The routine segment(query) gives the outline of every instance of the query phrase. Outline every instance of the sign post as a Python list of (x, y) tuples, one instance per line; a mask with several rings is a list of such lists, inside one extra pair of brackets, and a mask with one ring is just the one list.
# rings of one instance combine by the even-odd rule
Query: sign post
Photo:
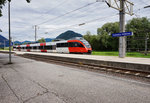
[[(123, 32), (121, 33), (116, 33), (112, 34), (112, 37), (119, 37), (120, 42), (119, 43), (119, 57), (124, 58), (126, 53), (126, 41), (125, 43), (126, 39), (125, 41), (127, 35), (128, 36), (132, 36), (134, 34), (131, 32)], [(120, 39), (121, 39), (121, 40), (120, 41)]]

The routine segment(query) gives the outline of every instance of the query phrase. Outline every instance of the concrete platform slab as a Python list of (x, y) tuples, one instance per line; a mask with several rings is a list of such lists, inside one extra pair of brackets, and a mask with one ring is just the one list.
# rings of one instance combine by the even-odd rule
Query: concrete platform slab
[[(19, 57), (14, 55), (12, 59), (14, 64), (10, 65), (4, 65), (0, 63), (2, 65), (0, 77), (3, 75), (4, 79), (0, 79), (0, 80), (2, 84), (0, 87), (4, 90), (3, 91), (0, 89), (2, 92), (10, 92), (12, 97), (15, 101), (19, 100), (20, 103), (24, 102), (25, 103), (46, 103), (44, 102), (53, 103), (108, 103), (149, 103), (150, 101), (150, 85), (149, 83), (141, 82), (135, 80), (113, 76), (108, 75), (106, 74), (96, 73), (92, 72), (64, 66), (47, 63), (33, 60)], [(7, 62), (6, 58), (4, 58), (9, 56), (6, 54), (0, 54), (0, 59), (6, 62)], [(12, 89), (5, 90), (8, 88), (4, 89), (3, 89), (6, 84)], [(6, 101), (7, 98), (0, 98), (0, 100)], [(8, 103), (10, 102), (9, 100)]]
[(21, 55), (36, 55), (48, 57), (51, 59), (61, 60), (74, 62), (88, 64), (90, 64), (104, 66), (108, 66), (118, 68), (128, 69), (135, 70), (150, 72), (150, 58), (134, 58), (132, 57), (120, 58), (116, 56), (100, 56), (90, 55), (68, 54), (49, 53), (30, 52), (21, 52), (15, 51), (16, 54)]

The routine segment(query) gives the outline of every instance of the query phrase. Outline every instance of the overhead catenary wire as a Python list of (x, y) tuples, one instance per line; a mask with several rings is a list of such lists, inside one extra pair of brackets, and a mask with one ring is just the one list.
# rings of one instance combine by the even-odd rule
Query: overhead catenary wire
[(97, 1), (95, 2), (89, 3), (83, 6), (73, 10), (61, 15), (47, 20), (38, 24), (35, 25), (41, 25), (46, 23), (50, 21), (52, 21), (56, 19), (64, 16), (76, 11), (91, 5), (95, 4)]
[(41, 19), (44, 15), (49, 15), (45, 13), (47, 13), (51, 12), (53, 10), (57, 7), (57, 8), (61, 6), (67, 2), (69, 0), (65, 0), (63, 1), (57, 5), (53, 7), (49, 10), (45, 12), (43, 13), (45, 14), (41, 14), (41, 16), (36, 17), (39, 18)]
[[(61, 21), (59, 20), (56, 21), (55, 24), (60, 25), (60, 24), (63, 24), (67, 22), (69, 23), (72, 22), (72, 19), (75, 18), (76, 19), (84, 21), (82, 19), (85, 17), (87, 17), (88, 15), (93, 13), (92, 11), (94, 11), (102, 8), (99, 8), (95, 6), (91, 8), (91, 7), (89, 8), (91, 10), (91, 12), (81, 12), (80, 10), (79, 13), (78, 12), (76, 14), (73, 15), (70, 15), (69, 16), (67, 15), (67, 16), (65, 16), (65, 19), (61, 19)], [(106, 7), (102, 9), (105, 9), (109, 7)], [(101, 11), (97, 13), (100, 13)], [(94, 13), (93, 15), (95, 15)], [(58, 21), (60, 21), (59, 23)], [(72, 18), (72, 17), (74, 17)], [(69, 21), (68, 21), (69, 20)]]
[(138, 16), (138, 11), (144, 10), (146, 8), (142, 7), (140, 8), (139, 8), (135, 10), (134, 11), (134, 17), (135, 15), (138, 19), (139, 14)]
[[(96, 19), (90, 20), (89, 21), (86, 21), (82, 23), (74, 24), (69, 26), (65, 26), (61, 28), (53, 29), (53, 28), (49, 28), (49, 29), (52, 29), (51, 31), (61, 30), (62, 29), (70, 28), (70, 27), (78, 27), (79, 26), (85, 25), (102, 19), (104, 19), (104, 20), (108, 18), (113, 17), (119, 15), (118, 13), (114, 15), (112, 15), (108, 17), (107, 15), (106, 17), (101, 17)], [(48, 28), (47, 29), (48, 29)]]
[(149, 5), (149, 4), (142, 0), (140, 0), (142, 4), (143, 2), (145, 5)]

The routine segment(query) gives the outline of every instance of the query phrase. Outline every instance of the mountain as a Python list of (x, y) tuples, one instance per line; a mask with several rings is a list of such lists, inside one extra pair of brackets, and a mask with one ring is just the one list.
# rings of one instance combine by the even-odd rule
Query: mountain
[[(55, 40), (65, 40), (63, 39), (67, 40), (75, 37), (82, 37), (82, 35), (73, 31), (69, 31), (71, 30), (67, 31), (63, 33), (56, 37)], [(15, 41), (14, 44), (21, 44), (34, 43), (33, 41), (22, 41), (24, 42)], [(48, 42), (52, 42), (52, 40), (54, 40), (54, 38), (45, 38), (45, 41)]]
[(70, 31), (67, 31), (63, 33), (56, 37), (56, 40), (63, 39), (67, 40), (74, 37), (82, 37), (82, 35), (73, 31), (69, 30)]
[(27, 43), (31, 43), (33, 41), (23, 41), (22, 44)]
[(22, 42), (16, 41), (14, 41), (14, 44), (22, 44)]
[(23, 44), (33, 43), (33, 41), (24, 41), (22, 42), (18, 41), (14, 41), (14, 44), (20, 45)]
[(54, 38), (45, 38), (45, 41), (48, 42), (52, 42), (53, 39), (54, 41)]
[(5, 47), (3, 46), (8, 47), (9, 45), (9, 40), (1, 35), (0, 36), (0, 48)]
[[(33, 41), (26, 41), (28, 40), (22, 42), (18, 41), (14, 41), (14, 44), (20, 44), (18, 45), (25, 44), (36, 43)], [(50, 42), (55, 39), (53, 38), (45, 38), (46, 43), (47, 42)], [(39, 41), (35, 42), (38, 43), (38, 42)]]

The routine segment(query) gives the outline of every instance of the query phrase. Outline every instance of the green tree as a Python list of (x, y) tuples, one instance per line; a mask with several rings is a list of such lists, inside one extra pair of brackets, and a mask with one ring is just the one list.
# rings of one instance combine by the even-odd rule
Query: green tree
[[(5, 6), (5, 3), (8, 1), (6, 0), (0, 0), (0, 18), (2, 15), (2, 11), (1, 11), (3, 6)], [(25, 0), (29, 3), (30, 3), (31, 0)], [(9, 1), (10, 1), (12, 0), (7, 0)]]
[(44, 38), (42, 38), (37, 41), (40, 43), (45, 43), (46, 42)]
[(97, 32), (100, 46), (100, 50), (105, 50), (103, 51), (110, 50), (118, 50), (119, 41), (118, 43), (118, 37), (112, 37), (111, 34), (116, 33), (120, 32), (119, 31), (119, 23), (117, 22), (113, 23), (107, 23), (102, 26), (102, 27), (97, 29)]
[[(126, 31), (130, 31), (133, 32), (134, 35), (132, 36), (127, 37), (128, 44), (128, 48), (129, 48), (133, 51), (144, 50), (145, 46), (145, 39), (148, 34), (150, 38), (150, 19), (146, 18), (147, 17), (143, 17), (141, 18), (133, 18), (133, 19), (128, 21), (126, 27)], [(150, 49), (150, 45), (148, 45), (148, 49), (149, 47)], [(148, 44), (150, 43), (150, 42), (149, 40)]]
[(83, 35), (84, 39), (86, 39), (90, 44), (91, 36), (91, 32), (89, 31), (88, 30), (84, 36)]
[(83, 36), (85, 40), (87, 40), (90, 44), (93, 50), (99, 50), (99, 46), (98, 42), (97, 35), (91, 35), (91, 34), (88, 30), (86, 34), (86, 35)]

